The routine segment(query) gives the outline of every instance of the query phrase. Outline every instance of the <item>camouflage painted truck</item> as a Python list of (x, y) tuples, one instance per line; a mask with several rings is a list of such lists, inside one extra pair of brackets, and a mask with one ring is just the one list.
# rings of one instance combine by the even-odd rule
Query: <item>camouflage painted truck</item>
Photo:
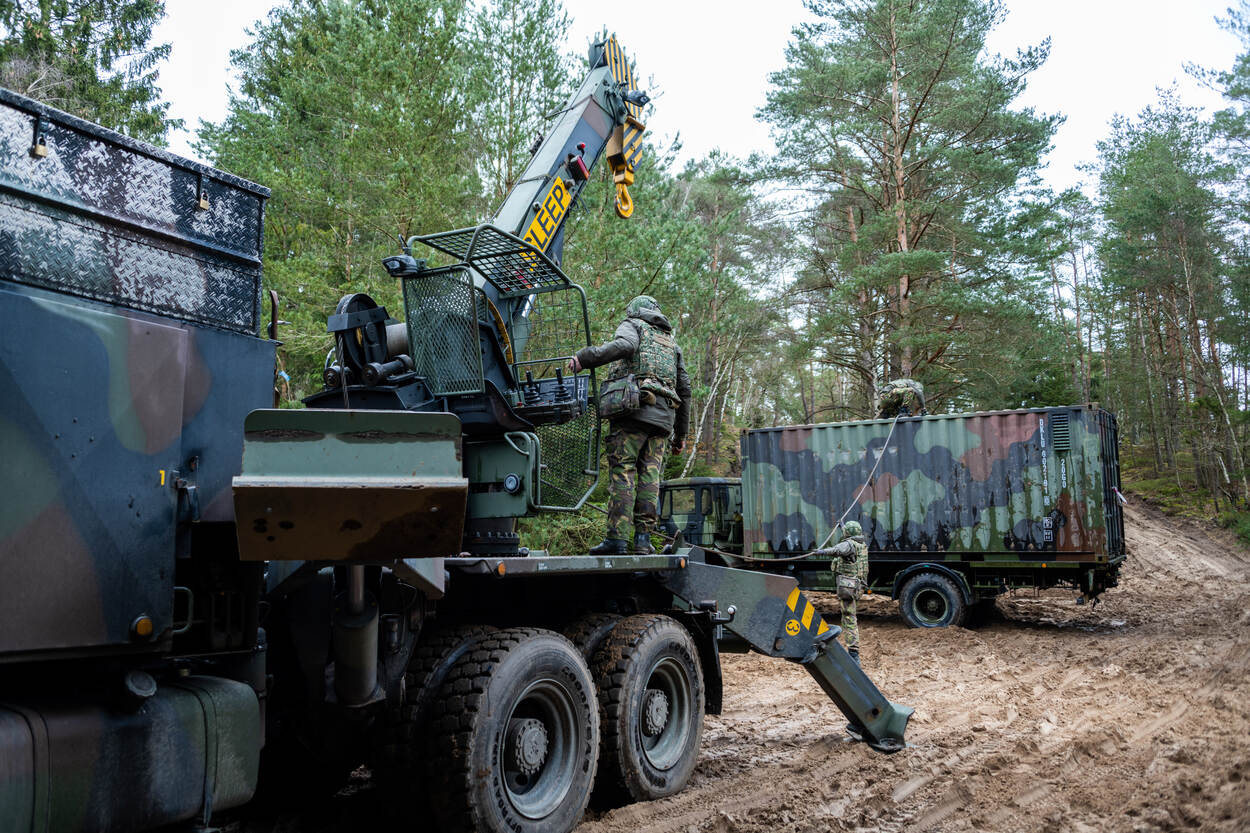
[[(524, 549), (515, 531), (516, 517), (580, 506), (594, 485), (599, 454), (594, 375), (564, 376), (568, 356), (589, 342), (585, 294), (559, 269), (563, 222), (601, 155), (612, 167), (621, 215), (628, 215), (645, 100), (614, 38), (593, 47), (587, 76), (556, 119), (491, 224), (412, 239), (384, 264), (403, 287), (404, 318), (395, 321), (366, 295), (347, 295), (329, 319), (325, 388), (302, 410), (272, 409), (276, 302), (271, 296), (269, 338), (262, 338), (261, 237), (267, 190), (0, 90), (0, 444), (0, 828), (6, 831), (142, 830), (178, 823), (201, 825), (263, 792), (275, 800), (333, 792), (361, 763), (371, 766), (381, 800), (417, 829), (564, 832), (576, 825), (592, 795), (616, 804), (680, 791), (696, 764), (704, 714), (721, 709), (720, 640), (800, 663), (870, 745), (885, 752), (900, 750), (911, 709), (889, 702), (849, 658), (792, 578), (710, 564), (693, 548), (670, 555), (554, 558)], [(441, 266), (412, 256), (416, 243), (434, 250)]]
[(718, 563), (794, 576), (805, 590), (834, 590), (829, 560), (803, 556), (829, 543), (834, 525), (841, 517), (861, 523), (870, 549), (869, 587), (898, 601), (904, 621), (915, 627), (956, 626), (1007, 589), (1072, 586), (1084, 603), (1116, 584), (1125, 553), (1115, 416), (1094, 406), (1074, 406), (760, 429), (742, 433), (742, 479), (700, 478), (665, 482), (661, 498), (662, 523), (672, 535), (680, 529), (686, 542), (721, 551)]

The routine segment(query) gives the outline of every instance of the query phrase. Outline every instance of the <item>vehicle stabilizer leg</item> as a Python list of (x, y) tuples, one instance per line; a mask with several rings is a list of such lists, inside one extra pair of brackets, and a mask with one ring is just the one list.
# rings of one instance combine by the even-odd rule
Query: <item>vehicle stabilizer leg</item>
[(826, 624), (808, 599), (801, 593), (794, 578), (712, 565), (690, 560), (685, 569), (673, 572), (664, 580), (665, 586), (694, 609), (712, 609), (719, 612), (719, 623), (763, 654), (801, 663), (852, 724), (853, 731), (874, 748), (889, 754), (905, 747), (904, 733), (913, 709), (887, 700), (836, 640), (840, 628)]
[(840, 628), (832, 628), (813, 639), (813, 652), (800, 662), (822, 689), (851, 722), (852, 735), (862, 735), (862, 739), (872, 747), (887, 754), (905, 748), (904, 733), (913, 709), (886, 699), (851, 657), (835, 640)]

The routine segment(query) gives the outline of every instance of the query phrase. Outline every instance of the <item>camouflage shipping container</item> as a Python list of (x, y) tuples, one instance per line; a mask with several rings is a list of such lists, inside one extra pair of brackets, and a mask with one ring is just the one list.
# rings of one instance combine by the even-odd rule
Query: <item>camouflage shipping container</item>
[(872, 554), (874, 586), (889, 578), (896, 590), (900, 567), (925, 563), (959, 564), (972, 590), (1055, 583), (1020, 579), (1020, 569), (1051, 570), (1093, 595), (1115, 582), (1114, 570), (1125, 554), (1120, 502), (1116, 420), (1113, 414), (1090, 405), (842, 423), (751, 430), (742, 434), (744, 553), (759, 558), (800, 554), (822, 546), (839, 518), (861, 522)]

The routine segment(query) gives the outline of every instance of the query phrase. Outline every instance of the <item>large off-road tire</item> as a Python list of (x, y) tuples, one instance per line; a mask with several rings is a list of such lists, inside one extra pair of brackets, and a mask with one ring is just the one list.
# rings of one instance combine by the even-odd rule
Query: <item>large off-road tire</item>
[(951, 578), (936, 572), (924, 571), (911, 576), (904, 585), (899, 597), (900, 612), (908, 627), (933, 628), (958, 626), (964, 623), (966, 607), (962, 593)]
[(592, 667), (599, 694), (602, 740), (596, 802), (608, 806), (659, 798), (678, 792), (686, 785), (696, 762), (701, 740), (705, 693), (697, 649), (689, 632), (678, 622), (665, 615), (643, 614), (622, 619), (594, 655)]
[(431, 714), (430, 705), (437, 696), (451, 669), (459, 659), (484, 637), (496, 631), (493, 626), (469, 624), (437, 627), (422, 634), (409, 662), (405, 675), (405, 693), (402, 705), (388, 716), (374, 744), (373, 766), (376, 780), (384, 786), (420, 794), (429, 779), (426, 740)]
[(611, 613), (589, 613), (571, 622), (562, 629), (562, 633), (569, 639), (589, 663), (592, 659), (594, 654), (622, 618), (620, 615)]
[(441, 833), (485, 831), (492, 833), (567, 833), (580, 821), (593, 786), (599, 750), (599, 722), (593, 682), (584, 658), (566, 638), (554, 632), (536, 628), (512, 628), (487, 635), (453, 666), (432, 706), (432, 800)]

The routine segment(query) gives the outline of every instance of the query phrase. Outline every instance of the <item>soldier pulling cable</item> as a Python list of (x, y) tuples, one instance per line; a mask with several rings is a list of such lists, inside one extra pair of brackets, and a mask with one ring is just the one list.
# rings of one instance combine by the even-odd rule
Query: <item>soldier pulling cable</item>
[(831, 549), (815, 551), (807, 555), (816, 558), (832, 558), (831, 568), (837, 577), (837, 595), (840, 603), (841, 625), (847, 652), (855, 662), (859, 665), (859, 635), (857, 623), (857, 602), (867, 584), (868, 568), (868, 549), (860, 524), (856, 521), (849, 521), (843, 528), (846, 537)]

